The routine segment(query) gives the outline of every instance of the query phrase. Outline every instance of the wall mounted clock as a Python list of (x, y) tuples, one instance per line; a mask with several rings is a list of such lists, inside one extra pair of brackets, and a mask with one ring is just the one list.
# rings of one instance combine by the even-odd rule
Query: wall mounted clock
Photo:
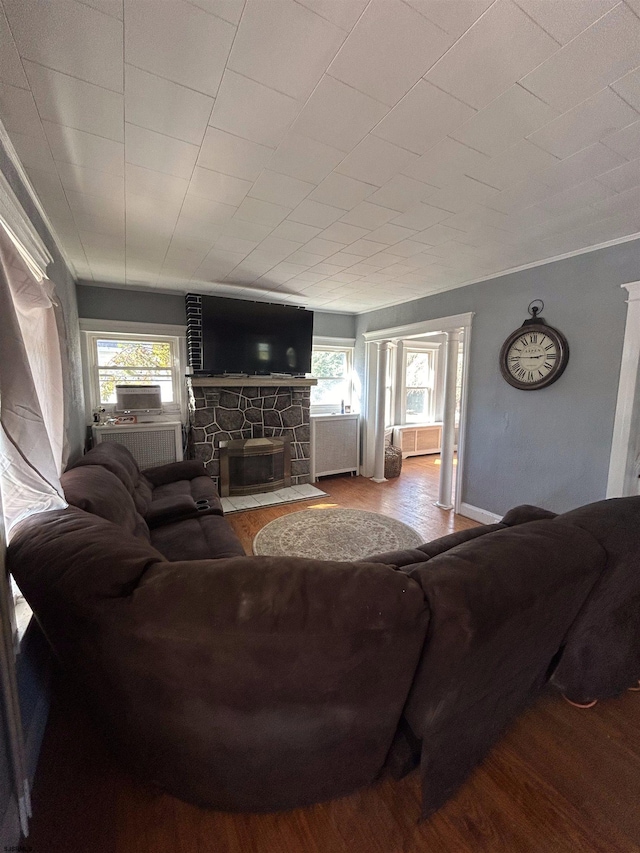
[(521, 327), (512, 332), (507, 338), (501, 348), (499, 359), (502, 376), (513, 387), (523, 390), (536, 390), (546, 387), (558, 380), (566, 368), (569, 358), (569, 348), (567, 340), (560, 331), (548, 325), (543, 318), (538, 316), (544, 305), (541, 300), (536, 300), (528, 306), (531, 319), (525, 320)]

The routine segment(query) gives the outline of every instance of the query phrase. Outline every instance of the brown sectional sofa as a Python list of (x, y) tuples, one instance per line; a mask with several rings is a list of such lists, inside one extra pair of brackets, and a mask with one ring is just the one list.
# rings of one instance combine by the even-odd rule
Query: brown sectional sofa
[(114, 749), (133, 772), (182, 798), (227, 810), (265, 811), (292, 808), (349, 793), (388, 772), (399, 775), (421, 764), (424, 815), (433, 812), (457, 789), (512, 719), (551, 681), (576, 701), (614, 696), (640, 679), (640, 497), (605, 501), (560, 516), (532, 507), (516, 507), (498, 524), (466, 530), (407, 551), (378, 555), (357, 563), (247, 556), (224, 518), (213, 487), (202, 466), (189, 462), (141, 472), (124, 448), (101, 444), (62, 477), (69, 509), (31, 516), (14, 531), (8, 554), (9, 566), (62, 664), (82, 683), (92, 711)]

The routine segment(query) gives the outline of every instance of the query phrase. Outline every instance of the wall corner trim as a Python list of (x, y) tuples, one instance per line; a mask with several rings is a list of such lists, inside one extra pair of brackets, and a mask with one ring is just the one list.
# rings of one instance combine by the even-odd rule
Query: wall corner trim
[(463, 516), (482, 523), (485, 524), (493, 524), (498, 522), (501, 520), (502, 516), (490, 512), (481, 508), (476, 507), (467, 503), (461, 502), (459, 510), (459, 514)]

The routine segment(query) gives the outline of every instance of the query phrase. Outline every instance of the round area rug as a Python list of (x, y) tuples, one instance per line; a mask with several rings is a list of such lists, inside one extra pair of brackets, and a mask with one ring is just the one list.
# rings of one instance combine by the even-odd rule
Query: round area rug
[(368, 555), (394, 550), (415, 547), (424, 540), (418, 533), (407, 525), (385, 515), (361, 510), (347, 509), (317, 509), (311, 508), (283, 516), (271, 522), (258, 532), (253, 543), (254, 554), (261, 556), (290, 556), (345, 561), (359, 560)]

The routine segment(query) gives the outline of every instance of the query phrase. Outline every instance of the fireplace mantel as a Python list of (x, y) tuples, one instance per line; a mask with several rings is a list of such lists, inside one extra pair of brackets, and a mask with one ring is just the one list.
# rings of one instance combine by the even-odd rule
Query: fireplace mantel
[(285, 377), (252, 376), (242, 377), (205, 377), (187, 376), (193, 387), (302, 387), (309, 388), (318, 384), (316, 379)]

